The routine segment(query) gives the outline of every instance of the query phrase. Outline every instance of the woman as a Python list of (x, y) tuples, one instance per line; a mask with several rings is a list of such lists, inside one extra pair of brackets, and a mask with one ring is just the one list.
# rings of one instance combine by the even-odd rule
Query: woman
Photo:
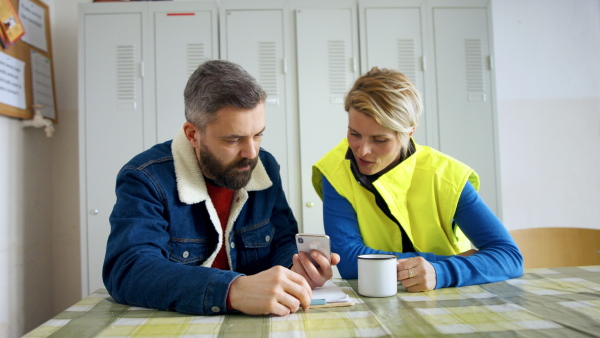
[(523, 271), (523, 261), (520, 251), (506, 229), (478, 195), (479, 177), (473, 170), (464, 164), (434, 149), (416, 144), (411, 137), (416, 129), (422, 106), (419, 92), (401, 72), (375, 67), (357, 80), (345, 99), (345, 108), (349, 118), (347, 137), (313, 166), (313, 185), (323, 201), (325, 231), (331, 238), (332, 251), (339, 253), (341, 258), (338, 268), (343, 278), (357, 278), (357, 255), (375, 253), (391, 253), (398, 256), (397, 278), (410, 293), (446, 287), (462, 286), (499, 281), (520, 276)]

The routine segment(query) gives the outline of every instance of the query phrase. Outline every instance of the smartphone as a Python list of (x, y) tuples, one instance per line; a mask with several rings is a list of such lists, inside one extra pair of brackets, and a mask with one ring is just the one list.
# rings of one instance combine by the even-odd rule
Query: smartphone
[(327, 259), (330, 263), (331, 255), (330, 240), (329, 236), (322, 234), (317, 234), (299, 233), (295, 235), (298, 252), (306, 252), (314, 265), (318, 268), (319, 266), (314, 259), (310, 255), (311, 250), (316, 250), (322, 253)]

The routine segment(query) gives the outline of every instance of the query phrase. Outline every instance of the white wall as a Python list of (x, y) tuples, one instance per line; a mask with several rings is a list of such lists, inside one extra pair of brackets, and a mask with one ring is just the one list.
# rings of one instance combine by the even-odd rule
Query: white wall
[(600, 228), (600, 124), (600, 0), (494, 0), (493, 5), (493, 25), (495, 44), (495, 54), (503, 211), (503, 220), (508, 229), (536, 227), (571, 227)]
[[(509, 229), (548, 226), (574, 226), (600, 228), (600, 176), (597, 169), (600, 165), (600, 67), (600, 0), (493, 0), (493, 14), (503, 208), (503, 219)], [(54, 138), (46, 139), (42, 130), (23, 130), (17, 120), (0, 116), (0, 337), (19, 337), (80, 299), (79, 204), (77, 138), (77, 4), (91, 1), (81, 0), (46, 0), (51, 12), (54, 62), (59, 120)]]
[(79, 208), (77, 122), (77, 4), (86, 0), (60, 0), (60, 6), (56, 6), (54, 0), (43, 0), (50, 8), (52, 31), (54, 65), (59, 123), (52, 138), (46, 138), (43, 130), (30, 128), (22, 129), (19, 120), (0, 116), (0, 337), (19, 337), (65, 309), (81, 298), (80, 254), (79, 245)]

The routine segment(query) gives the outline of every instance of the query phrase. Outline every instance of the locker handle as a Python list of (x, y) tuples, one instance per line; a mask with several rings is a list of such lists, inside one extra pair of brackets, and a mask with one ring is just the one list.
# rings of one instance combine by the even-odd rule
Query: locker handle
[(140, 69), (141, 77), (144, 78), (145, 76), (145, 66), (143, 61), (141, 61), (140, 64)]

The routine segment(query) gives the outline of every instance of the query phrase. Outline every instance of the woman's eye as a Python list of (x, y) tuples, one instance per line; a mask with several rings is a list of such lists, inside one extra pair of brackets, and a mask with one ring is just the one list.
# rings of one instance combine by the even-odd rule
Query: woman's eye
[(386, 139), (375, 139), (375, 142), (380, 143), (384, 143), (388, 140)]

